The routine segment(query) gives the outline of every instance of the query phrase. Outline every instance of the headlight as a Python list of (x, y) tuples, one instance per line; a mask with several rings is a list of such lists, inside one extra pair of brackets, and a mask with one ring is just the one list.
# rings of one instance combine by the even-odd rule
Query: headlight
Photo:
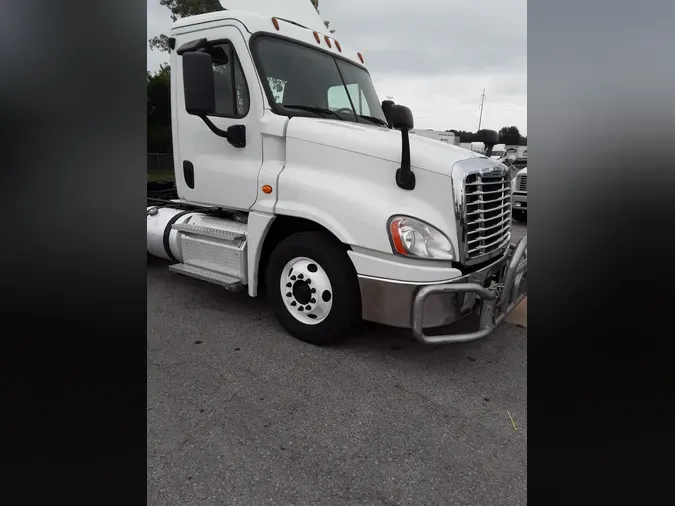
[(441, 232), (435, 228), (419, 220), (404, 216), (394, 216), (389, 221), (388, 231), (394, 252), (404, 256), (432, 259), (453, 260), (454, 254), (452, 246), (448, 238)]

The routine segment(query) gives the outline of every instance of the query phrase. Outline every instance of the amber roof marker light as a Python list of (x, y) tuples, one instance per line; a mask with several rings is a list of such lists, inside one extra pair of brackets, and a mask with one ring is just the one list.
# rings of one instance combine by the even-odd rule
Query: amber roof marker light
[(276, 30), (279, 31), (280, 29), (279, 23), (277, 18), (276, 17), (272, 17), (272, 22)]
[(365, 60), (363, 54), (359, 52), (360, 53), (357, 53), (359, 58), (361, 62), (361, 63), (365, 64)]

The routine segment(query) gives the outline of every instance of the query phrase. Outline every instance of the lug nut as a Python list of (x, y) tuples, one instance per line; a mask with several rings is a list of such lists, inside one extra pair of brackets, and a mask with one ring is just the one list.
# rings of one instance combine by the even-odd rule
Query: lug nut
[(291, 306), (295, 307), (297, 305), (296, 301), (292, 301), (291, 304)]
[(290, 282), (286, 284), (286, 287), (290, 288), (292, 286), (292, 282), (291, 284)]

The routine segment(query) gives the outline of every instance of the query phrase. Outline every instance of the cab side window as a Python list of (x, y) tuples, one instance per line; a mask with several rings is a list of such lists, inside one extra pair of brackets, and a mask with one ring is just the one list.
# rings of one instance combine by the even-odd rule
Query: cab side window
[(212, 56), (213, 66), (216, 109), (214, 116), (219, 116), (231, 118), (243, 118), (248, 114), (250, 107), (250, 98), (249, 91), (239, 59), (231, 43), (224, 42), (213, 46), (206, 51)]

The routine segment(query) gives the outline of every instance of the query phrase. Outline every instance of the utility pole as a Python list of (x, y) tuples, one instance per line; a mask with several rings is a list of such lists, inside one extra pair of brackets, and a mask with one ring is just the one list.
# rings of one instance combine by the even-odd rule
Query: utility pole
[(483, 89), (483, 92), (481, 96), (480, 113), (478, 128), (478, 131), (480, 131), (481, 127), (482, 120), (482, 116), (485, 97), (485, 89)]

